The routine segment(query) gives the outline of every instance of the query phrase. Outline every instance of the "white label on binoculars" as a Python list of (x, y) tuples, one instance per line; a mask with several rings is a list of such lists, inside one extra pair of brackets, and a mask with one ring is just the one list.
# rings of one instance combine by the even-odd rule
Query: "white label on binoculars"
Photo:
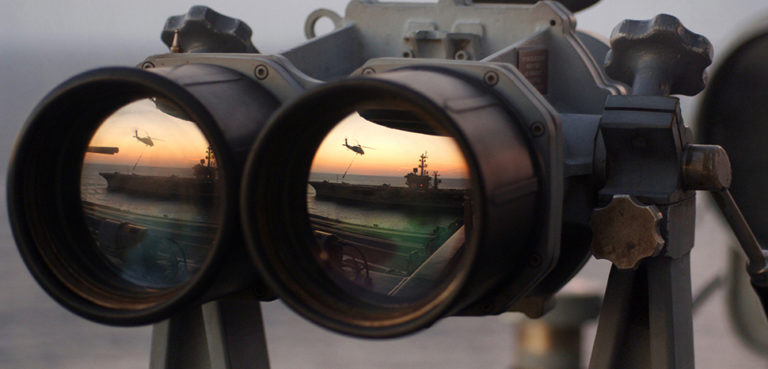
[(215, 156), (206, 138), (195, 123), (177, 118), (182, 115), (181, 110), (166, 101), (145, 99), (122, 107), (105, 120), (93, 136), (85, 155), (81, 177), (81, 197), (84, 216), (96, 246), (96, 253), (120, 277), (139, 286), (149, 288), (166, 288), (178, 285), (190, 278), (207, 258), (220, 223), (216, 209), (218, 201), (218, 174)]
[(367, 116), (377, 116), (376, 124), (355, 113), (338, 123), (325, 138), (314, 157), (307, 187), (307, 204), (311, 226), (318, 241), (313, 253), (330, 278), (346, 292), (363, 298), (373, 296), (374, 300), (412, 301), (426, 297), (435, 290), (452, 268), (464, 245), (465, 231), (470, 225), (469, 170), (461, 150), (453, 138), (443, 135), (434, 127), (423, 123), (405, 126), (397, 122), (398, 129), (388, 128), (396, 125), (372, 111)]

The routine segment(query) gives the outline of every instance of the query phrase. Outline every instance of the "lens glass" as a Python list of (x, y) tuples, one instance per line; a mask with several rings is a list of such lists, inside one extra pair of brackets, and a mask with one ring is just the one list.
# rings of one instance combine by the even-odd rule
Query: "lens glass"
[(217, 206), (220, 202), (219, 173), (212, 147), (197, 124), (185, 119), (181, 109), (169, 102), (152, 98), (138, 101), (118, 109), (102, 123), (91, 139), (85, 155), (81, 175), (81, 202), (86, 223), (96, 246), (94, 255), (122, 279), (141, 288), (160, 289), (177, 286), (192, 277), (209, 256), (221, 220)]
[(419, 120), (414, 113), (399, 111), (392, 112), (368, 110), (351, 114), (337, 124), (326, 136), (316, 152), (311, 166), (307, 191), (307, 205), (311, 228), (316, 240), (312, 252), (317, 262), (332, 281), (346, 292), (358, 298), (378, 303), (405, 303), (418, 301), (438, 291), (455, 271), (472, 224), (469, 171), (467, 162), (455, 139), (435, 125)]

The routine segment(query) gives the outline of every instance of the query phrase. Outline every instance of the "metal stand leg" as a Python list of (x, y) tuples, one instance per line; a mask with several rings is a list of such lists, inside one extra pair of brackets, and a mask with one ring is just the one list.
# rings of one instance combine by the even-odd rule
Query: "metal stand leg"
[(589, 368), (594, 369), (636, 368), (673, 369), (694, 369), (691, 284), (690, 279), (690, 263), (689, 254), (676, 259), (661, 256), (645, 260), (637, 270), (620, 270), (613, 266), (609, 279), (598, 324), (598, 328)]
[(233, 296), (214, 301), (176, 315), (170, 319), (155, 325), (153, 329), (150, 369), (203, 368), (228, 369), (255, 368), (260, 369), (269, 369), (269, 362), (263, 323), (259, 302), (252, 299)]

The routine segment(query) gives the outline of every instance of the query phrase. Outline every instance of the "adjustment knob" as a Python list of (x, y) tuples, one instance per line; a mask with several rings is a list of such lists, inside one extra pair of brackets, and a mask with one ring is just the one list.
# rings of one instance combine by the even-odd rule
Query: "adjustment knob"
[(658, 223), (662, 218), (660, 211), (653, 205), (643, 205), (637, 202), (629, 195), (615, 195), (606, 207), (594, 210), (591, 219), (591, 224), (593, 232), (592, 249), (594, 256), (599, 259), (607, 259), (620, 269), (634, 269), (643, 258), (657, 255), (664, 245), (664, 240), (658, 232)]
[(633, 95), (661, 95), (678, 94), (694, 96), (705, 88), (707, 77), (705, 70), (712, 62), (712, 45), (706, 38), (690, 31), (683, 26), (677, 18), (666, 14), (660, 14), (650, 20), (625, 20), (615, 27), (610, 37), (611, 49), (605, 58), (605, 69), (608, 76), (616, 80), (633, 85)]
[(185, 14), (169, 17), (161, 34), (162, 41), (174, 52), (199, 53), (207, 52), (232, 53), (259, 53), (251, 41), (252, 31), (248, 25), (240, 20), (222, 15), (205, 6), (194, 6)]

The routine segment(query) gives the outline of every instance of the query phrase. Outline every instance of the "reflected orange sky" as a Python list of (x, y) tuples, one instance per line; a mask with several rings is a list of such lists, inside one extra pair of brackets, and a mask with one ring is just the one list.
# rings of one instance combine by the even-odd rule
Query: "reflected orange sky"
[[(426, 151), (428, 156), (426, 169), (430, 171), (437, 170), (442, 178), (469, 178), (468, 167), (463, 155), (455, 141), (449, 137), (420, 134), (388, 128), (365, 120), (359, 114), (354, 113), (343, 120), (329, 133), (319, 148), (312, 163), (311, 171), (342, 174), (354, 158), (348, 174), (359, 175), (404, 176), (418, 166), (419, 156)], [(358, 155), (343, 145), (346, 137), (352, 146), (359, 144), (374, 148), (370, 149), (363, 147), (364, 155)]]
[[(105, 120), (96, 132), (88, 145), (93, 146), (100, 146), (119, 147), (119, 153), (112, 155), (86, 153), (84, 161), (90, 164), (97, 164), (134, 165), (141, 154), (138, 166), (187, 168), (199, 163), (200, 159), (205, 157), (208, 142), (196, 124), (168, 115), (157, 109), (152, 101), (146, 99), (129, 104), (117, 111)], [(135, 138), (138, 129), (138, 136), (143, 138), (148, 136), (152, 139), (154, 146), (148, 146)]]

